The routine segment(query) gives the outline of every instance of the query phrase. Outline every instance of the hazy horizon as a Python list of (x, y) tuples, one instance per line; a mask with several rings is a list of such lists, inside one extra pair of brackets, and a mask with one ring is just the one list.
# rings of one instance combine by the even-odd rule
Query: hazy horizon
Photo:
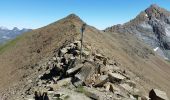
[(27, 1), (19, 0), (3, 0), (5, 1), (0, 1), (0, 10), (1, 14), (0, 19), (0, 26), (4, 26), (10, 29), (14, 27), (23, 28), (29, 28), (34, 29), (42, 27), (58, 20), (72, 13), (74, 13), (79, 16), (79, 17), (90, 25), (91, 25), (99, 29), (104, 29), (107, 27), (117, 24), (122, 24), (134, 18), (142, 11), (148, 7), (152, 4), (156, 4), (165, 9), (170, 10), (170, 8), (168, 0), (164, 1), (160, 0), (144, 0), (140, 1), (134, 0), (130, 0), (126, 1), (122, 0), (117, 1), (109, 0), (101, 1), (93, 0), (87, 0), (83, 2), (80, 0), (73, 1), (73, 0), (68, 1), (66, 0), (59, 1), (51, 0), (42, 0), (44, 1), (32, 0)]

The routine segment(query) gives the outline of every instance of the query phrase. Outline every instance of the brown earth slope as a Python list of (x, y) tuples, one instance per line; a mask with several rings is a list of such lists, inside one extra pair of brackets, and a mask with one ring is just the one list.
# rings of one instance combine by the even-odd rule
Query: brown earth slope
[[(44, 27), (25, 34), (12, 42), (12, 44), (8, 44), (1, 49), (0, 60), (0, 71), (1, 69), (0, 78), (0, 91), (7, 89), (12, 86), (17, 86), (17, 83), (26, 77), (26, 75), (33, 74), (31, 70), (32, 67), (36, 66), (36, 63), (40, 61), (45, 58), (49, 57), (54, 51), (59, 49), (63, 44), (80, 38), (80, 27), (84, 22), (77, 16), (72, 14), (65, 18), (54, 23)], [(159, 88), (167, 92), (170, 91), (170, 64), (157, 56), (152, 50), (140, 41), (134, 36), (130, 34), (112, 33), (108, 33), (100, 31), (91, 26), (87, 26), (85, 33), (84, 41), (94, 48), (102, 52), (102, 54), (115, 59), (120, 63), (122, 67), (135, 73), (138, 81), (138, 85), (142, 86), (141, 90), (147, 94), (151, 88)]]
[(32, 67), (43, 58), (50, 56), (52, 50), (53, 52), (55, 48), (58, 48), (68, 41), (73, 41), (75, 36), (78, 35), (78, 31), (77, 31), (83, 22), (76, 16), (74, 15), (70, 15), (65, 18), (42, 28), (32, 31), (33, 32), (26, 33), (14, 40), (1, 47), (0, 62), (0, 71), (1, 69), (0, 78), (0, 90), (6, 89), (11, 85), (15, 85), (20, 79), (24, 77), (24, 74), (28, 71), (25, 69)]

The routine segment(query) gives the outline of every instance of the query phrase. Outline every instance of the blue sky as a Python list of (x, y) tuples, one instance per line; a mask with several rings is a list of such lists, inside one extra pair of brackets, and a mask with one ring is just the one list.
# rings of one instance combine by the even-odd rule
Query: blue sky
[(147, 8), (151, 4), (155, 3), (162, 7), (168, 9), (166, 10), (170, 10), (170, 0), (0, 0), (0, 26), (5, 26), (9, 28), (11, 28), (15, 26), (21, 28), (25, 27), (26, 28), (38, 28), (46, 25), (56, 21), (72, 13), (76, 14), (87, 23), (90, 25), (97, 27), (99, 29), (103, 29), (109, 26), (116, 24), (121, 24), (126, 22), (133, 18), (143, 10)]

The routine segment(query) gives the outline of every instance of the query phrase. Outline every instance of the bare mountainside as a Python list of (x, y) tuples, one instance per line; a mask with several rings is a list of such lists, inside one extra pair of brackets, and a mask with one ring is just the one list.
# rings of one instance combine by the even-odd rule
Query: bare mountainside
[[(60, 90), (56, 89), (56, 83), (57, 85), (61, 84), (62, 79), (67, 82), (70, 76), (65, 75), (65, 71), (62, 71), (61, 75), (64, 75), (59, 78), (61, 82), (55, 81), (56, 76), (52, 76), (56, 74), (55, 72), (51, 74), (53, 72), (53, 68), (57, 66), (55, 62), (59, 51), (65, 52), (65, 46), (69, 45), (74, 46), (72, 43), (78, 43), (74, 41), (80, 40), (80, 31), (81, 27), (84, 23), (77, 15), (71, 14), (65, 18), (46, 26), (39, 29), (34, 30), (30, 32), (26, 33), (12, 41), (1, 47), (0, 48), (0, 71), (1, 69), (0, 78), (0, 97), (5, 98), (8, 100), (20, 99), (23, 100), (23, 99), (29, 100), (25, 97), (33, 95), (35, 88), (40, 87), (44, 88), (50, 86), (49, 91), (67, 91), (65, 90)], [(113, 66), (122, 71), (114, 71), (120, 74), (121, 78), (117, 78), (121, 81), (125, 77), (135, 82), (136, 87), (141, 91), (140, 95), (148, 96), (149, 91), (153, 88), (157, 88), (162, 90), (166, 92), (170, 96), (169, 92), (170, 90), (170, 64), (155, 54), (149, 47), (138, 40), (136, 36), (132, 34), (116, 33), (99, 31), (99, 30), (91, 26), (87, 25), (84, 34), (84, 47), (88, 48), (89, 53), (85, 53), (85, 55), (97, 55), (96, 57), (103, 59), (103, 55), (107, 59), (109, 59), (114, 62)], [(126, 97), (130, 98), (128, 94), (133, 94), (127, 90), (127, 93), (122, 89), (120, 98), (127, 100)], [(95, 66), (96, 65), (86, 62), (82, 66), (87, 66), (82, 68), (78, 75), (81, 75), (86, 68), (88, 69), (88, 66)], [(127, 84), (123, 83), (124, 84), (115, 83), (115, 85), (122, 87), (126, 89)], [(90, 87), (92, 83), (85, 81), (86, 88)], [(83, 95), (80, 97), (86, 98), (83, 94), (75, 93), (78, 95)], [(109, 72), (109, 77), (114, 77), (115, 74), (110, 74)], [(61, 89), (68, 88), (65, 84)], [(83, 59), (91, 61), (89, 57)], [(85, 92), (86, 96), (89, 96), (89, 92)], [(93, 94), (90, 98), (96, 98)], [(64, 59), (64, 65), (63, 64), (60, 65), (64, 66), (66, 61)], [(42, 79), (47, 79), (43, 84), (44, 80), (40, 81)], [(103, 64), (104, 69), (107, 64)], [(107, 72), (102, 74), (107, 76)], [(78, 91), (83, 91), (81, 87)], [(74, 78), (77, 76), (70, 75)], [(101, 96), (104, 97), (100, 91)], [(100, 56), (96, 54), (102, 54)], [(113, 87), (114, 84), (110, 85)], [(69, 86), (69, 91), (71, 91), (70, 88)], [(73, 95), (75, 95), (72, 90)], [(89, 98), (84, 100), (89, 100)], [(72, 81), (68, 82), (71, 83)], [(60, 61), (63, 62), (63, 60)]]
[(169, 43), (170, 25), (170, 12), (163, 8), (162, 8), (155, 4), (152, 5), (140, 13), (137, 17), (130, 21), (122, 25), (116, 25), (108, 28), (104, 31), (114, 32), (129, 33), (137, 35), (138, 38), (142, 40), (150, 46), (155, 51), (161, 56), (166, 59), (170, 58), (169, 55)]

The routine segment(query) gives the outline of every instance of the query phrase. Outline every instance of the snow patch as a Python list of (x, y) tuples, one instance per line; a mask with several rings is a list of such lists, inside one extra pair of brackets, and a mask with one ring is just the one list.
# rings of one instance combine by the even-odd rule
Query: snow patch
[(152, 50), (156, 51), (160, 48), (158, 47), (157, 46), (156, 48)]
[(10, 39), (10, 38), (6, 36), (2, 36), (3, 39)]
[(3, 30), (8, 30), (8, 28), (3, 26), (1, 26), (0, 29)]
[(167, 37), (170, 37), (170, 27), (166, 27), (168, 28), (165, 28), (165, 32)]

